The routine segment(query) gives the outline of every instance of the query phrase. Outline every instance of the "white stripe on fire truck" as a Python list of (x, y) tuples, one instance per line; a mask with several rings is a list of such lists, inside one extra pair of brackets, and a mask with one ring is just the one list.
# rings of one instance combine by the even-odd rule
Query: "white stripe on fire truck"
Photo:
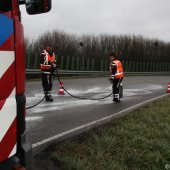
[(0, 111), (0, 130), (1, 128), (0, 133), (0, 142), (1, 142), (6, 133), (16, 117), (16, 98), (15, 100), (16, 89), (14, 88), (12, 92), (8, 98), (7, 98), (5, 103), (3, 107)]
[(15, 145), (9, 156), (9, 157), (13, 156), (16, 152), (16, 146), (17, 148), (16, 143)]
[(1, 59), (0, 66), (0, 79), (6, 71), (13, 62), (14, 60), (14, 51), (0, 51), (0, 61)]

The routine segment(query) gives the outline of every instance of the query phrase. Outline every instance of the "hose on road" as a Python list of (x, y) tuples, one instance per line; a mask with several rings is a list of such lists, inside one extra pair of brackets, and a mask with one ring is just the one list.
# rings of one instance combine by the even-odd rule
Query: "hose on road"
[(27, 110), (36, 106), (39, 104), (44, 100), (45, 96), (44, 94), (44, 97), (37, 103), (31, 106), (25, 108), (27, 109)]
[[(87, 98), (89, 97), (85, 98), (87, 97), (76, 96), (70, 93), (65, 89), (63, 85), (62, 86), (63, 90), (69, 95), (72, 97), (79, 99), (86, 100), (101, 100), (109, 97), (114, 93), (110, 93), (110, 94), (103, 97), (95, 98)], [(56, 71), (58, 80), (61, 86), (61, 83), (62, 85), (58, 71), (58, 68)]]
[[(65, 89), (63, 85), (62, 86), (63, 90), (69, 95), (72, 97), (83, 100), (101, 100), (109, 97), (114, 93), (110, 93), (110, 94), (103, 97), (95, 98), (89, 98), (78, 96), (76, 96), (70, 93)], [(27, 109), (27, 110), (32, 108), (36, 106), (42, 102), (45, 98), (45, 95), (39, 102), (31, 106), (25, 108)], [(57, 73), (58, 83), (59, 81), (60, 85), (62, 84), (60, 78), (58, 71), (58, 68), (56, 72)]]

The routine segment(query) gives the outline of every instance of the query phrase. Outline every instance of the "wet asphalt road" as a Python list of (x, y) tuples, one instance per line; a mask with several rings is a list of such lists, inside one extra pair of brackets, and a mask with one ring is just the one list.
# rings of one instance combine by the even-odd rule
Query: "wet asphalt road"
[[(59, 84), (55, 79), (53, 89), (53, 93), (54, 102), (48, 103), (44, 101), (37, 106), (31, 109), (27, 110), (26, 122), (26, 126), (27, 140), (34, 144), (34, 145), (41, 141), (62, 133), (74, 128), (79, 127), (82, 125), (85, 125), (91, 122), (114, 114), (137, 104), (164, 94), (166, 93), (168, 83), (170, 80), (170, 76), (144, 76), (125, 77), (123, 81), (124, 87), (124, 96), (120, 103), (114, 103), (112, 100), (112, 96), (107, 98), (103, 100), (80, 100), (72, 97), (67, 94), (63, 95), (58, 95), (59, 89)], [(107, 78), (80, 78), (78, 79), (69, 79), (63, 80), (65, 88), (71, 93), (78, 96), (93, 98), (98, 98), (106, 96), (111, 93), (111, 85), (107, 79)], [(27, 82), (26, 85), (26, 99), (27, 101), (26, 106), (30, 106), (38, 102), (43, 96), (41, 82)]]

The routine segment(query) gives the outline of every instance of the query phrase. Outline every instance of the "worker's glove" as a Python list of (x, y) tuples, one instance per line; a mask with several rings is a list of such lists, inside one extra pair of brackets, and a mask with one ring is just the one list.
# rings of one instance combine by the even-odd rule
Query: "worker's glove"
[(56, 67), (56, 64), (54, 63), (53, 62), (52, 66), (55, 70)]
[(114, 75), (111, 75), (108, 80), (111, 82), (109, 83), (113, 83), (114, 77)]
[(53, 71), (59, 68), (57, 64), (53, 63), (52, 63), (51, 67), (52, 65), (52, 69)]
[(113, 74), (112, 76), (111, 74), (110, 79), (114, 80), (115, 76)]

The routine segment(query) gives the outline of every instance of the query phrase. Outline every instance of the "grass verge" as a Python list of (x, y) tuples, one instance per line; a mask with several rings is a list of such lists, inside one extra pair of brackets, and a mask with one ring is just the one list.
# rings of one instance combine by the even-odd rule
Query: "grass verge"
[(119, 118), (115, 119), (108, 124), (98, 127), (73, 139), (70, 139), (54, 147), (50, 157), (54, 162), (54, 164), (62, 170), (163, 170), (167, 169), (170, 170), (170, 96), (159, 101), (152, 103), (129, 114)]

